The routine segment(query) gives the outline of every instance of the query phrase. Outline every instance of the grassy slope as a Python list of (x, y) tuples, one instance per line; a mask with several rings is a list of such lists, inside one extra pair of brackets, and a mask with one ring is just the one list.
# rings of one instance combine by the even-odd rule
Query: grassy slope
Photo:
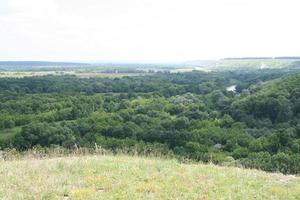
[(291, 67), (295, 65), (297, 65), (297, 59), (262, 59), (238, 59), (236, 60), (220, 60), (215, 63), (212, 64), (205, 67), (204, 68), (216, 70), (233, 69), (259, 69), (262, 67), (273, 69), (277, 69)]
[(0, 161), (0, 199), (95, 199), (214, 199), (296, 199), (300, 199), (300, 178), (292, 176), (286, 176), (279, 174), (273, 174), (259, 171), (199, 164), (181, 164), (173, 160), (154, 159), (138, 157), (118, 156), (79, 156), (75, 157), (54, 158), (41, 160), (33, 159), (27, 159), (12, 161)]

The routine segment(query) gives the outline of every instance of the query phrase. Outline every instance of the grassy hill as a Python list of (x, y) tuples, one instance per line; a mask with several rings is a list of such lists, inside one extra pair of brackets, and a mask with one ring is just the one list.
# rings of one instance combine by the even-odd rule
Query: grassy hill
[(173, 160), (167, 160), (156, 158), (134, 157), (121, 155), (117, 156), (100, 155), (94, 156), (75, 156), (41, 159), (29, 158), (7, 161), (0, 161), (0, 199), (115, 199), (228, 199), (285, 199), (300, 199), (300, 178), (293, 176), (286, 176), (281, 174), (262, 172), (263, 171), (198, 164), (183, 164)]
[(249, 58), (241, 59), (243, 58), (235, 59), (222, 59), (217, 61), (213, 63), (210, 63), (203, 68), (204, 69), (217, 71), (220, 70), (229, 70), (246, 69), (251, 70), (256, 69), (274, 69), (295, 68), (299, 68), (299, 58), (289, 59), (287, 59), (283, 57), (284, 58), (279, 58), (275, 59), (271, 58), (260, 58), (262, 59), (254, 58), (253, 59)]

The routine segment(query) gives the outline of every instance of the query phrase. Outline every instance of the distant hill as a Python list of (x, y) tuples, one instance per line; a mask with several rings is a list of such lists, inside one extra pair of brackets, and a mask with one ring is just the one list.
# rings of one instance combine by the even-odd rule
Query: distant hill
[(182, 64), (178, 63), (153, 63), (131, 62), (98, 62), (88, 63), (66, 62), (58, 62), (36, 61), (0, 61), (0, 70), (5, 71), (40, 71), (63, 70), (61, 71), (70, 70), (79, 70), (102, 71), (106, 72), (107, 71), (114, 71), (119, 70), (126, 71), (147, 71), (151, 70), (158, 71), (167, 71), (175, 68), (182, 67)]
[(259, 60), (274, 59), (287, 59), (296, 60), (300, 60), (300, 57), (286, 56), (282, 56), (284, 57), (238, 57), (228, 58), (224, 58), (224, 60)]
[(15, 66), (45, 66), (62, 65), (87, 65), (87, 63), (83, 63), (69, 62), (57, 62), (41, 61), (0, 61), (0, 65)]
[(64, 69), (65, 68), (76, 68), (85, 66), (86, 67), (91, 65), (86, 63), (66, 62), (57, 62), (37, 61), (0, 61), (0, 70), (30, 70), (47, 69), (52, 70), (50, 69), (60, 68)]
[(288, 57), (266, 58), (260, 57), (262, 58), (228, 58), (219, 60), (216, 62), (205, 66), (206, 69), (219, 71), (220, 70), (228, 70), (247, 69), (251, 70), (264, 69), (299, 69), (300, 67), (300, 57), (299, 60), (294, 57)]
[(200, 60), (188, 61), (181, 64), (184, 66), (191, 66), (200, 67), (204, 70), (213, 71), (225, 70), (248, 69), (259, 69), (268, 68), (272, 69), (283, 68), (300, 68), (300, 57), (237, 57), (235, 58), (225, 58), (217, 60)]

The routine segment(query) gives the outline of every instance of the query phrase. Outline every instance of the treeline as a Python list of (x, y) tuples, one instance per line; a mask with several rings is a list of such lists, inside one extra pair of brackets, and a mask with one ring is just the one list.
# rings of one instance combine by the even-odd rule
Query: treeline
[[(273, 80), (287, 73), (279, 70), (264, 70), (260, 72), (252, 71), (243, 71), (210, 73), (198, 72), (173, 74), (169, 73), (160, 73), (150, 76), (127, 77), (114, 79), (100, 78), (81, 79), (71, 76), (61, 76), (33, 77), (20, 79), (8, 78), (0, 79), (0, 144), (2, 148), (14, 147), (22, 151), (36, 146), (47, 147), (58, 145), (68, 148), (74, 148), (74, 146), (93, 147), (95, 143), (105, 148), (113, 150), (131, 148), (140, 151), (152, 150), (164, 153), (171, 152), (176, 155), (200, 161), (222, 164), (242, 165), (246, 167), (257, 168), (269, 171), (279, 171), (285, 173), (300, 173), (300, 75), (292, 75)], [(237, 92), (226, 91), (226, 87), (237, 84)]]

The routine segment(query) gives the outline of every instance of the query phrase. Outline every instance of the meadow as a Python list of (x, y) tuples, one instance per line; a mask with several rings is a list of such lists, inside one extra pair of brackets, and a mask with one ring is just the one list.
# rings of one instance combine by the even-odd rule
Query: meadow
[(184, 163), (171, 159), (138, 156), (101, 154), (87, 155), (67, 155), (55, 157), (39, 157), (35, 154), (28, 155), (9, 159), (2, 156), (0, 163), (0, 199), (78, 199), (190, 199), (204, 199), (208, 200), (227, 199), (268, 199), (277, 200), (300, 199), (300, 178), (292, 175), (285, 175), (277, 173), (270, 173), (257, 170), (252, 170), (239, 168), (218, 166), (211, 164), (204, 164), (188, 162)]

